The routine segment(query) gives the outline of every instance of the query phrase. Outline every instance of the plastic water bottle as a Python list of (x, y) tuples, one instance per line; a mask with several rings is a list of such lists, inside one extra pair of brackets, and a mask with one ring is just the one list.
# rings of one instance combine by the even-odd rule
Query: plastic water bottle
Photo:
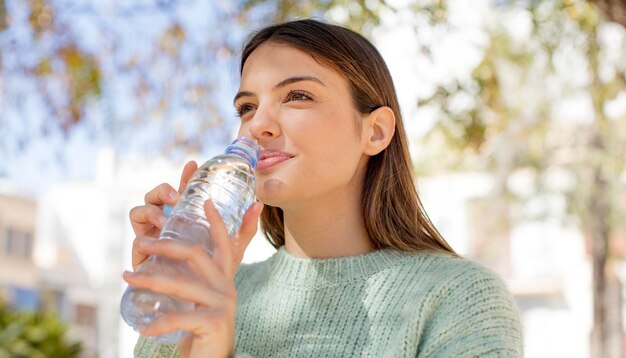
[[(253, 173), (258, 160), (260, 149), (252, 139), (240, 137), (227, 147), (224, 154), (216, 156), (205, 163), (194, 173), (180, 199), (162, 228), (160, 239), (178, 240), (203, 245), (208, 255), (212, 255), (213, 245), (210, 235), (209, 224), (204, 211), (204, 204), (207, 199), (211, 199), (222, 218), (231, 238), (238, 232), (244, 214), (254, 200), (255, 179)], [(174, 311), (194, 310), (194, 303), (182, 300), (174, 296), (154, 292), (150, 290), (128, 286), (121, 300), (121, 314), (126, 323), (137, 331), (140, 327), (151, 323), (163, 314)], [(136, 270), (140, 272), (156, 272), (174, 275), (186, 275), (196, 277), (186, 262), (159, 256), (151, 256)], [(174, 344), (184, 335), (185, 331), (178, 331), (154, 337), (159, 343)]]

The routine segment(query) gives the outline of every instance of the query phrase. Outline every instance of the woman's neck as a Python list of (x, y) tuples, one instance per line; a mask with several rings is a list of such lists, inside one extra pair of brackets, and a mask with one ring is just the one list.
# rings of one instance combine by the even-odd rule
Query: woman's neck
[(343, 198), (332, 197), (324, 202), (320, 201), (313, 205), (297, 209), (283, 210), (285, 230), (285, 248), (291, 254), (299, 257), (324, 258), (354, 256), (364, 254), (375, 250), (366, 230), (360, 204), (360, 198)]

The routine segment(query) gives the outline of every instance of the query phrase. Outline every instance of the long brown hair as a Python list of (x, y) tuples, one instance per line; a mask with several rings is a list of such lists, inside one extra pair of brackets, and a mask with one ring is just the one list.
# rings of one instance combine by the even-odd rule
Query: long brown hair
[[(254, 50), (265, 42), (285, 44), (307, 53), (323, 64), (341, 74), (349, 83), (355, 107), (361, 114), (367, 114), (380, 107), (389, 106), (396, 116), (395, 133), (388, 147), (378, 154), (369, 158), (361, 197), (363, 214), (366, 230), (376, 248), (392, 247), (404, 251), (414, 251), (433, 250), (457, 255), (428, 218), (417, 193), (406, 137), (396, 93), (390, 73), (381, 55), (369, 41), (359, 34), (342, 27), (309, 19), (288, 22), (263, 28), (252, 36), (245, 45), (241, 56), (240, 74), (247, 59)], [(285, 244), (284, 225), (282, 208), (265, 206), (261, 216), (262, 230), (270, 243), (277, 248)]]

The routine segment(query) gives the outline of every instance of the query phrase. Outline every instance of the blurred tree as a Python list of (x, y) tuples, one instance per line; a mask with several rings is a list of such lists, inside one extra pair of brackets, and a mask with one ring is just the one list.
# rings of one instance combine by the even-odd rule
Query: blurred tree
[(4, 30), (8, 26), (7, 21), (7, 16), (5, 0), (0, 0), (0, 31)]
[[(265, 24), (270, 23), (276, 23), (303, 18), (318, 18), (347, 27), (362, 34), (366, 37), (370, 37), (373, 30), (381, 24), (381, 15), (386, 12), (396, 13), (399, 8), (395, 5), (390, 4), (387, 0), (299, 0), (294, 1), (286, 0), (275, 1), (271, 0), (242, 0), (242, 11), (239, 18), (252, 19), (257, 23)], [(444, 20), (446, 0), (414, 0), (409, 3), (409, 8), (404, 10), (411, 11), (414, 15), (424, 14), (431, 24), (439, 23)]]
[[(111, 145), (122, 155), (165, 155), (178, 158), (189, 151), (198, 152), (212, 146), (221, 147), (230, 139), (232, 127), (237, 123), (231, 101), (237, 74), (233, 63), (244, 36), (262, 24), (297, 17), (332, 17), (335, 21), (367, 34), (379, 23), (379, 12), (383, 9), (393, 10), (384, 0), (366, 1), (316, 1), (312, 0), (286, 1), (242, 0), (238, 2), (189, 2), (149, 0), (140, 3), (98, 2), (59, 0), (0, 0), (0, 103), (4, 110), (0, 112), (0, 158), (0, 175), (8, 175), (25, 161), (19, 159), (26, 153), (36, 152), (33, 167), (61, 167), (59, 175), (69, 172), (66, 167), (80, 154), (69, 152), (75, 146), (62, 146), (77, 136), (87, 137), (90, 146)], [(443, 2), (426, 2), (425, 9), (440, 7)], [(82, 157), (91, 152), (86, 147)]]
[[(427, 138), (430, 143), (441, 143), (449, 150), (438, 151), (430, 169), (442, 169), (441, 163), (458, 168), (487, 170), (495, 174), (496, 183), (493, 195), (495, 221), (509, 222), (511, 213), (511, 198), (522, 204), (537, 196), (549, 197), (558, 192), (567, 198), (569, 212), (555, 213), (561, 217), (574, 216), (589, 242), (593, 265), (594, 324), (591, 339), (592, 357), (623, 357), (623, 335), (619, 281), (610, 262), (611, 237), (616, 237), (624, 225), (618, 218), (625, 217), (619, 202), (625, 188), (621, 180), (626, 164), (622, 155), (626, 150), (626, 116), (610, 117), (610, 103), (626, 93), (626, 65), (623, 60), (626, 47), (624, 32), (603, 18), (597, 7), (589, 2), (574, 0), (531, 1), (526, 11), (515, 2), (501, 6), (498, 12), (499, 18), (488, 30), (490, 40), (481, 63), (476, 67), (469, 81), (458, 80), (439, 86), (433, 95), (419, 103), (440, 108), (439, 120)], [(522, 197), (511, 190), (509, 183), (512, 175), (521, 169), (534, 173), (536, 191), (530, 196)], [(506, 24), (514, 16), (529, 17), (532, 25), (530, 35), (524, 40), (515, 39)], [(473, 98), (468, 108), (459, 109), (458, 98)], [(564, 114), (563, 108), (575, 105), (582, 113)], [(555, 176), (566, 183), (559, 185), (550, 184)]]
[(67, 342), (66, 337), (67, 328), (56, 315), (49, 313), (18, 311), (13, 310), (7, 303), (0, 298), (0, 357), (23, 358), (78, 357), (81, 351), (81, 343)]
[(68, 142), (78, 130), (85, 134), (93, 146), (105, 144), (124, 149), (123, 154), (136, 153), (174, 155), (199, 150), (212, 143), (221, 147), (230, 137), (226, 119), (231, 118), (236, 123), (230, 97), (235, 79), (230, 60), (243, 35), (236, 8), (232, 4), (207, 2), (148, 1), (124, 4), (110, 1), (97, 2), (34, 0), (22, 1), (0, 0), (0, 104), (4, 110), (0, 112), (0, 155), (9, 160), (0, 160), (0, 175), (8, 173), (21, 154), (46, 143), (49, 149), (40, 154), (58, 163), (43, 163), (39, 166), (63, 165), (72, 155), (65, 146), (54, 144)]
[(370, 33), (374, 27), (380, 24), (380, 11), (383, 9), (394, 9), (384, 0), (365, 1), (363, 0), (327, 0), (323, 1), (317, 0), (299, 0), (295, 1), (285, 0), (274, 1), (266, 0), (243, 0), (243, 9), (242, 16), (248, 18), (251, 14), (257, 12), (260, 8), (265, 10), (261, 12), (262, 16), (257, 21), (264, 23), (278, 23), (293, 19), (304, 18), (331, 18), (342, 25), (366, 35)]
[(608, 19), (617, 23), (621, 24), (622, 26), (626, 26), (626, 1), (622, 0), (591, 0), (591, 2), (596, 4), (599, 9), (606, 15)]

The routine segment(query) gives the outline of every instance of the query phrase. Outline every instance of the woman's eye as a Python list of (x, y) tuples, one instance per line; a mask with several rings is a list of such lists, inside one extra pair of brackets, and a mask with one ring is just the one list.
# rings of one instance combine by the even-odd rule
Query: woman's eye
[(236, 112), (237, 110), (237, 115), (241, 117), (242, 116), (247, 113), (253, 110), (254, 110), (254, 106), (250, 104), (242, 104), (238, 106), (237, 107)]
[(291, 101), (303, 101), (310, 100), (311, 98), (307, 93), (299, 91), (293, 91), (289, 93), (288, 100)]

